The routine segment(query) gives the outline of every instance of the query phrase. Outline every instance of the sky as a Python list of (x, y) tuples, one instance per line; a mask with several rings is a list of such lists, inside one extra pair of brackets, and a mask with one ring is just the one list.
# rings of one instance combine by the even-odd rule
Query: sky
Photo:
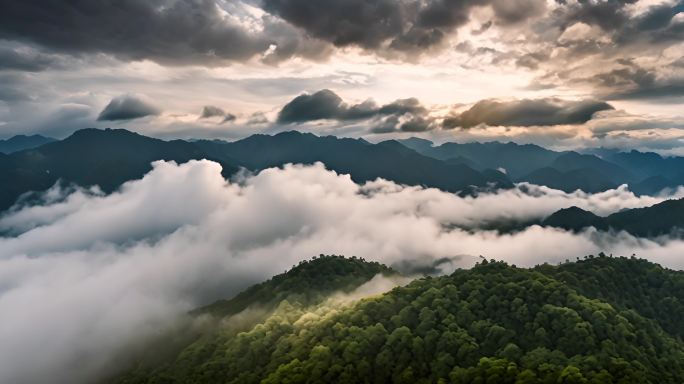
[(438, 142), (507, 141), (538, 144), (555, 149), (598, 147), (630, 148), (684, 156), (684, 2), (668, 0), (185, 0), (67, 1), (7, 0), (0, 2), (0, 138), (36, 133), (61, 138), (87, 126), (124, 128), (159, 138), (217, 138), (233, 140), (257, 133), (271, 133), (294, 129), (319, 134), (366, 138), (371, 141), (417, 136)]

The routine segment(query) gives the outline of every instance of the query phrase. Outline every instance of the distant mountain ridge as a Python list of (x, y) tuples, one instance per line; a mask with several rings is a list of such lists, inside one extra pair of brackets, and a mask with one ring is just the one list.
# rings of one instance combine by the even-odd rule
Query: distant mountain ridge
[(38, 147), (0, 156), (0, 211), (8, 208), (25, 192), (46, 190), (58, 180), (83, 186), (99, 185), (105, 192), (112, 192), (124, 182), (140, 178), (151, 169), (150, 163), (156, 160), (166, 160), (181, 163), (194, 159), (209, 159), (222, 164), (224, 178), (234, 174), (240, 166), (256, 171), (289, 163), (311, 164), (320, 160), (327, 168), (343, 174), (350, 174), (354, 181), (361, 182), (382, 178), (404, 184), (438, 188), (446, 191), (467, 193), (480, 188), (510, 188), (514, 184), (503, 174), (493, 170), (477, 171), (464, 164), (449, 164), (420, 154), (396, 142), (373, 144), (361, 139), (348, 139), (329, 136), (322, 137), (293, 131), (271, 135), (254, 135), (235, 142), (208, 140), (191, 141), (178, 140), (166, 141), (145, 136), (122, 129), (83, 129), (60, 141), (51, 142)]
[(395, 141), (389, 141), (373, 144), (361, 139), (339, 138), (332, 136), (320, 136), (294, 131), (288, 131), (271, 136), (267, 135), (253, 135), (247, 138), (233, 142), (199, 141), (194, 143), (214, 157), (232, 159), (240, 165), (252, 170), (259, 170), (288, 163), (312, 164), (319, 161), (324, 163), (327, 168), (343, 174), (350, 174), (354, 181), (360, 183), (375, 179), (379, 177), (402, 184), (432, 187), (451, 192), (467, 191), (473, 188), (509, 188), (514, 186), (505, 175), (497, 171), (477, 171), (464, 164), (450, 164), (419, 154)]
[(504, 168), (508, 176), (515, 182), (528, 182), (547, 186), (569, 192), (579, 189), (592, 193), (614, 188), (622, 184), (628, 184), (635, 194), (656, 194), (667, 188), (674, 188), (684, 184), (684, 157), (663, 157), (655, 153), (634, 151), (625, 152), (605, 149), (585, 150), (580, 153), (572, 151), (559, 152), (546, 149), (538, 145), (494, 142), (458, 144), (449, 142), (435, 146), (431, 141), (418, 138), (410, 138), (397, 141), (423, 154), (441, 160), (457, 159), (461, 163), (469, 164), (476, 169), (487, 168), (497, 169)]
[(8, 139), (0, 140), (0, 153), (9, 154), (23, 150), (28, 149), (35, 148), (40, 146), (57, 140), (52, 138), (51, 138), (40, 135), (17, 135)]
[(0, 155), (0, 211), (9, 208), (24, 192), (46, 190), (59, 179), (83, 186), (98, 185), (106, 192), (113, 191), (126, 181), (139, 178), (151, 169), (150, 162), (157, 160), (171, 160), (181, 163), (193, 159), (207, 159), (219, 162), (223, 167), (223, 176), (228, 177), (242, 167), (255, 171), (291, 163), (311, 164), (320, 161), (329, 169), (342, 174), (349, 174), (357, 183), (382, 178), (402, 184), (436, 188), (449, 192), (468, 194), (478, 191), (512, 188), (512, 182), (528, 182), (570, 192), (580, 189), (592, 193), (603, 191), (627, 183), (636, 194), (652, 194), (684, 184), (684, 158), (664, 158), (654, 153), (598, 151), (605, 159), (592, 154), (572, 152), (556, 152), (538, 146), (496, 142), (463, 144), (447, 143), (437, 146), (424, 139), (389, 140), (374, 144), (362, 139), (342, 138), (290, 131), (272, 135), (256, 134), (237, 141), (205, 140), (189, 141), (179, 140), (165, 141), (118, 129), (83, 129), (60, 141), (43, 138), (47, 143), (35, 147)]
[(673, 234), (680, 235), (684, 232), (684, 198), (675, 200), (667, 200), (649, 207), (629, 209), (614, 213), (605, 217), (598, 216), (590, 212), (574, 206), (569, 208), (559, 210), (545, 219), (541, 225), (562, 228), (567, 230), (578, 231), (589, 227), (593, 227), (599, 230), (606, 230), (625, 231), (635, 236), (642, 237), (654, 237)]
[[(0, 210), (8, 209), (22, 194), (31, 191), (40, 191), (48, 189), (59, 180), (83, 186), (99, 185), (105, 192), (111, 192), (127, 181), (140, 178), (152, 169), (150, 164), (156, 160), (166, 160), (181, 163), (194, 159), (211, 158), (193, 144), (182, 140), (165, 141), (144, 136), (122, 129), (82, 129), (63, 140), (51, 142), (36, 148), (16, 152), (0, 158)], [(237, 171), (236, 167), (219, 159), (212, 159), (222, 163), (224, 175), (228, 176)]]

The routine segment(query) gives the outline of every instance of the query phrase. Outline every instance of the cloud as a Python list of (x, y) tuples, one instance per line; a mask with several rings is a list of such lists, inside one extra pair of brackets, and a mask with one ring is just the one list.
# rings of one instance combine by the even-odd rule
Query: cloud
[(49, 191), (41, 205), (18, 207), (0, 219), (0, 227), (13, 235), (0, 238), (0, 340), (0, 382), (21, 384), (51, 382), (94, 382), (121, 356), (130, 356), (129, 346), (166, 327), (187, 310), (236, 293), (249, 285), (279, 273), (299, 261), (321, 253), (356, 255), (399, 267), (447, 270), (471, 265), (482, 255), (526, 266), (605, 251), (645, 256), (671, 267), (681, 268), (684, 243), (674, 240), (648, 241), (621, 234), (605, 234), (589, 231), (579, 234), (534, 226), (516, 234), (501, 235), (490, 231), (464, 231), (457, 226), (470, 227), (495, 219), (536, 217), (573, 204), (604, 214), (625, 207), (648, 205), (662, 198), (636, 197), (624, 189), (594, 195), (568, 194), (542, 187), (525, 186), (508, 192), (463, 198), (436, 190), (400, 186), (382, 179), (359, 186), (348, 176), (327, 171), (322, 164), (265, 170), (257, 175), (229, 183), (222, 179), (220, 165), (204, 160), (182, 164), (155, 162), (152, 171), (140, 180), (127, 183), (118, 192), (105, 196), (95, 190)]
[(292, 24), (302, 28), (315, 37), (328, 41), (339, 47), (355, 45), (368, 49), (377, 49), (390, 40), (398, 42), (405, 34), (404, 30), (407, 23), (407, 17), (415, 17), (415, 11), (408, 9), (408, 2), (403, 1), (383, 0), (376, 1), (360, 0), (343, 1), (339, 0), (329, 0), (313, 2), (302, 0), (264, 0), (264, 8), (268, 11), (278, 15)]
[(222, 121), (220, 122), (223, 123), (232, 122), (236, 120), (237, 118), (238, 117), (233, 114), (227, 113), (224, 117)]
[(413, 55), (429, 52), (444, 47), (450, 36), (457, 28), (469, 23), (472, 8), (491, 5), (496, 19), (502, 25), (518, 23), (541, 14), (545, 9), (545, 1), (541, 0), (468, 0), (464, 1), (444, 0), (434, 0), (423, 2), (418, 2), (407, 0), (329, 0), (312, 2), (304, 0), (264, 0), (264, 9), (303, 29), (316, 38), (327, 41), (338, 47), (356, 46), (379, 54), (396, 53), (406, 53), (405, 58), (411, 59)]
[(624, 26), (629, 20), (629, 14), (626, 6), (638, 0), (596, 1), (577, 1), (555, 0), (565, 8), (562, 9), (564, 22), (568, 25), (574, 22), (580, 22), (591, 25), (598, 25), (604, 30), (609, 31), (618, 29)]
[(358, 104), (348, 105), (334, 92), (325, 88), (312, 94), (303, 94), (296, 97), (284, 106), (279, 112), (277, 120), (281, 124), (297, 123), (320, 120), (335, 120), (343, 122), (371, 119), (377, 120), (371, 131), (377, 133), (391, 132), (397, 130), (413, 132), (425, 131), (432, 128), (433, 119), (427, 116), (428, 111), (416, 98), (399, 99), (379, 107), (373, 100), (367, 100)]
[(646, 11), (635, 15), (626, 22), (618, 32), (614, 39), (617, 44), (624, 45), (647, 42), (658, 45), (681, 42), (684, 37), (684, 20), (676, 17), (684, 11), (684, 1), (675, 1), (673, 2), (667, 2), (649, 7)]
[(222, 109), (218, 107), (212, 106), (204, 106), (201, 113), (200, 118), (204, 119), (219, 116), (225, 116), (226, 112)]
[(159, 115), (162, 111), (141, 96), (127, 94), (112, 99), (100, 113), (97, 119), (99, 121), (109, 121), (128, 120), (151, 116)]
[(215, 106), (208, 105), (203, 107), (202, 111), (199, 118), (202, 119), (209, 119), (217, 117), (222, 117), (220, 122), (221, 124), (234, 121), (238, 118), (235, 114), (227, 113), (222, 109)]
[(463, 112), (446, 118), (443, 123), (444, 128), (470, 128), (482, 124), (493, 126), (542, 126), (586, 123), (593, 117), (594, 113), (614, 108), (607, 103), (593, 100), (569, 101), (553, 98), (546, 99), (526, 99), (510, 101), (501, 101), (493, 99), (481, 100)]
[[(596, 86), (600, 92), (605, 93), (605, 98), (612, 100), (645, 99), (652, 99), (684, 96), (684, 73), (674, 72), (668, 75), (659, 75), (658, 68), (646, 68), (629, 59), (621, 59), (616, 61), (618, 66), (607, 71), (598, 73), (587, 79), (579, 79), (575, 81), (585, 81)], [(677, 68), (677, 59), (667, 64), (669, 68)]]
[(0, 70), (14, 70), (32, 72), (40, 72), (55, 65), (60, 61), (53, 55), (46, 55), (26, 47), (18, 48), (0, 45)]
[[(163, 64), (180, 65), (196, 64), (214, 66), (257, 59), (271, 64), (298, 57), (316, 60), (327, 58), (334, 48), (357, 47), (377, 55), (414, 61), (422, 55), (440, 51), (447, 47), (458, 29), (470, 23), (473, 12), (485, 7), (491, 10), (491, 19), (483, 24), (505, 28), (524, 25), (526, 21), (545, 15), (548, 3), (544, 0), (386, 0), (325, 0), (312, 2), (304, 0), (240, 0), (227, 2), (216, 0), (199, 0), (179, 1), (171, 0), (131, 1), (115, 6), (104, 3), (93, 4), (85, 0), (72, 1), (68, 10), (56, 4), (10, 0), (4, 4), (0, 18), (0, 38), (40, 45), (50, 51), (75, 55), (105, 53), (126, 61), (150, 59)], [(53, 18), (53, 14), (64, 14), (62, 18)]]
[(298, 56), (316, 58), (328, 51), (321, 44), (298, 33), (296, 29), (269, 15), (255, 16), (248, 9), (249, 4), (240, 1), (223, 3), (212, 0), (197, 0), (175, 1), (171, 0), (129, 1), (116, 4), (83, 0), (71, 1), (67, 7), (60, 3), (9, 0), (4, 2), (0, 14), (0, 38), (35, 43), (52, 50), (77, 55), (83, 53), (107, 53), (124, 60), (137, 60), (148, 59), (167, 64), (187, 64), (218, 65), (233, 61), (245, 61), (271, 50), (268, 61), (276, 62), (289, 57)]
[(296, 97), (282, 108), (278, 115), (278, 122), (283, 123), (290, 123), (301, 122), (325, 119), (335, 119), (339, 117), (342, 111), (342, 99), (336, 94), (328, 89), (324, 89), (312, 94), (303, 94)]

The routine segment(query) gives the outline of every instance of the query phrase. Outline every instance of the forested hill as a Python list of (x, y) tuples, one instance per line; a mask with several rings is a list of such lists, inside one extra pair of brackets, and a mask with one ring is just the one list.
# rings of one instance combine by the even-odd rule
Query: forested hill
[[(142, 365), (117, 379), (122, 383), (510, 383), (684, 383), (684, 346), (680, 321), (684, 313), (684, 274), (635, 258), (611, 258), (601, 255), (558, 266), (543, 265), (528, 270), (499, 262), (484, 262), (469, 270), (459, 270), (448, 276), (420, 279), (382, 295), (368, 298), (349, 306), (338, 306), (327, 302), (311, 305), (287, 301), (282, 303), (269, 318), (250, 330), (239, 334), (223, 331), (197, 341), (164, 364), (153, 366)], [(299, 277), (316, 279), (316, 275)]]
[(684, 236), (684, 199), (672, 199), (647, 207), (622, 210), (605, 217), (601, 217), (577, 207), (572, 207), (559, 210), (551, 215), (543, 221), (542, 225), (562, 228), (568, 230), (578, 231), (588, 227), (593, 227), (599, 230), (606, 230), (625, 231), (635, 236), (644, 237), (655, 237), (665, 235)]
[(348, 258), (333, 255), (331, 256), (321, 255), (308, 261), (303, 261), (285, 273), (278, 275), (267, 281), (253, 286), (229, 300), (221, 300), (194, 312), (198, 314), (207, 313), (220, 317), (234, 315), (257, 303), (262, 308), (273, 309), (284, 300), (294, 301), (306, 305), (316, 304), (323, 300), (330, 294), (338, 292), (349, 292), (379, 274), (390, 276), (398, 273), (382, 264), (375, 262), (369, 262), (356, 257)]

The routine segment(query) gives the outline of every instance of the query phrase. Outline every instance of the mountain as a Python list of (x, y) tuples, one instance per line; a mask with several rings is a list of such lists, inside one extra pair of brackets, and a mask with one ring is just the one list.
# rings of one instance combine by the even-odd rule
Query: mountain
[(678, 182), (661, 175), (651, 176), (639, 182), (635, 183), (629, 185), (629, 189), (637, 195), (655, 195), (667, 189), (675, 189), (679, 186), (684, 184), (682, 182)]
[[(174, 161), (181, 163), (194, 159), (211, 158), (194, 144), (179, 140), (165, 141), (144, 136), (123, 129), (84, 129), (76, 132), (64, 140), (52, 142), (39, 147), (18, 152), (0, 158), (0, 211), (8, 208), (25, 192), (47, 190), (59, 179), (83, 186), (98, 185), (106, 192), (111, 192), (127, 181), (140, 178), (151, 169), (151, 162), (158, 160)], [(226, 161), (214, 159), (222, 163), (224, 175), (229, 176), (238, 170)]]
[(674, 179), (681, 179), (684, 174), (684, 158), (680, 157), (663, 157), (655, 153), (649, 152), (641, 152), (634, 150), (627, 152), (619, 152), (612, 155), (606, 159), (625, 168), (629, 169), (642, 179), (646, 178), (650, 176), (659, 175)]
[(487, 168), (478, 163), (470, 159), (466, 158), (462, 156), (458, 156), (456, 157), (450, 158), (443, 160), (445, 163), (450, 164), (463, 164), (468, 166), (474, 169), (483, 169)]
[(495, 142), (479, 143), (468, 143), (462, 144), (449, 142), (438, 146), (427, 145), (423, 139), (411, 138), (400, 142), (422, 154), (441, 160), (457, 158), (464, 158), (485, 168), (493, 169), (504, 168), (509, 176), (514, 179), (527, 174), (534, 170), (553, 162), (561, 154), (532, 144), (520, 145), (512, 142), (506, 143)]
[(422, 278), (388, 292), (345, 305), (332, 301), (312, 305), (283, 301), (267, 319), (239, 333), (231, 331), (230, 317), (217, 324), (219, 329), (208, 333), (161, 363), (141, 364), (111, 381), (121, 383), (478, 383), (684, 383), (684, 326), (680, 320), (684, 313), (684, 273), (664, 269), (655, 264), (634, 258), (610, 258), (601, 254), (558, 266), (544, 265), (527, 269), (487, 260), (468, 270), (458, 270), (448, 276)]
[(477, 171), (464, 164), (448, 164), (433, 158), (421, 155), (395, 141), (389, 141), (376, 144), (371, 144), (364, 140), (344, 138), (329, 136), (321, 137), (308, 133), (291, 131), (272, 135), (254, 135), (239, 141), (233, 142), (199, 141), (195, 143), (209, 154), (217, 158), (233, 159), (240, 165), (252, 170), (281, 166), (287, 163), (311, 164), (315, 162), (323, 162), (327, 168), (339, 173), (350, 174), (353, 180), (359, 183), (374, 180), (379, 177), (403, 184), (438, 188), (445, 191), (456, 192), (468, 191), (474, 188), (509, 188), (513, 185), (504, 174), (495, 171), (483, 172)]
[(566, 171), (561, 171), (552, 167), (545, 167), (536, 170), (525, 176), (518, 179), (518, 181), (524, 181), (534, 184), (547, 186), (551, 188), (562, 190), (569, 193), (579, 189), (585, 192), (595, 193), (615, 188), (620, 185), (612, 181), (603, 173), (591, 168), (583, 168)]
[(562, 152), (553, 151), (534, 145), (521, 145), (513, 143), (490, 142), (482, 143), (445, 143), (436, 147), (431, 141), (414, 137), (397, 141), (421, 154), (453, 164), (465, 164), (476, 170), (504, 168), (509, 178), (517, 182), (527, 182), (545, 185), (569, 192), (580, 189), (586, 192), (598, 192), (613, 188), (626, 183), (634, 193), (654, 195), (667, 188), (671, 189), (684, 184), (684, 157), (663, 157), (653, 152), (640, 152), (635, 150), (624, 152), (615, 149), (597, 148), (584, 150), (580, 153), (572, 151)]
[[(271, 321), (280, 314), (289, 316), (304, 308), (314, 308), (332, 296), (348, 294), (382, 276), (389, 278), (400, 276), (397, 272), (382, 264), (365, 260), (361, 258), (332, 255), (319, 255), (296, 265), (289, 270), (266, 281), (252, 286), (235, 296), (192, 311), (189, 315), (202, 320), (205, 325), (198, 334), (197, 327), (182, 328), (179, 332), (183, 335), (173, 333), (162, 335), (162, 340), (152, 340), (138, 362), (140, 372), (144, 372), (159, 365), (163, 366), (179, 357), (173, 353), (189, 355), (199, 352), (206, 353), (216, 352), (224, 338), (234, 338), (241, 332), (260, 327), (259, 324)], [(106, 382), (144, 382), (130, 374)], [(195, 368), (178, 365), (182, 370)], [(341, 301), (336, 301), (335, 305), (342, 305)]]
[(223, 317), (235, 315), (256, 304), (261, 308), (271, 311), (284, 300), (290, 300), (310, 305), (317, 304), (331, 294), (338, 292), (349, 292), (378, 275), (392, 276), (398, 273), (382, 264), (375, 262), (369, 262), (357, 257), (348, 258), (334, 255), (321, 255), (308, 261), (303, 261), (285, 273), (278, 275), (267, 281), (253, 286), (229, 300), (221, 300), (195, 311), (194, 314), (210, 314), (214, 316)]
[(624, 230), (635, 236), (642, 237), (652, 237), (671, 234), (679, 234), (684, 231), (684, 199), (668, 200), (649, 207), (629, 209), (614, 213), (606, 217), (600, 217), (576, 207), (561, 210), (554, 213), (543, 221), (542, 225), (557, 227), (576, 231), (591, 226), (601, 230), (612, 229), (618, 231)]
[(635, 152), (621, 153), (605, 152), (614, 162), (591, 155), (568, 152), (554, 152), (537, 146), (495, 142), (462, 144), (448, 143), (437, 146), (427, 140), (414, 138), (400, 141), (390, 140), (376, 144), (360, 139), (340, 138), (293, 131), (270, 135), (257, 134), (234, 142), (215, 140), (185, 141), (181, 140), (165, 141), (144, 136), (125, 130), (84, 129), (63, 140), (50, 142), (37, 147), (0, 155), (0, 211), (7, 209), (25, 192), (46, 190), (60, 179), (83, 186), (98, 185), (106, 192), (113, 191), (126, 181), (140, 178), (151, 169), (150, 162), (157, 160), (171, 160), (181, 163), (193, 159), (209, 159), (222, 163), (224, 176), (230, 176), (241, 166), (256, 171), (289, 163), (309, 164), (321, 161), (329, 169), (342, 174), (350, 174), (355, 182), (361, 183), (381, 177), (401, 184), (438, 188), (445, 191), (467, 194), (480, 189), (512, 188), (512, 180), (529, 182), (570, 192), (579, 189), (588, 192), (600, 192), (629, 181), (636, 193), (655, 193), (684, 183), (684, 164), (682, 158), (663, 158), (655, 154)]
[(8, 154), (26, 149), (35, 148), (48, 143), (55, 141), (56, 140), (51, 138), (38, 135), (32, 135), (28, 136), (24, 135), (17, 135), (5, 140), (0, 140), (0, 153)]
[(412, 137), (407, 139), (400, 139), (396, 141), (407, 147), (416, 151), (422, 154), (425, 154), (425, 152), (429, 152), (434, 146), (433, 142), (429, 140), (415, 137)]
[(602, 179), (617, 184), (629, 183), (630, 181), (634, 180), (634, 176), (627, 170), (618, 165), (604, 160), (594, 155), (580, 154), (572, 151), (564, 153), (556, 158), (550, 166), (561, 172), (567, 172), (581, 170), (590, 170), (597, 175), (601, 175)]
[(594, 227), (600, 230), (607, 230), (607, 224), (604, 218), (596, 215), (593, 213), (574, 206), (562, 209), (557, 211), (545, 219), (542, 223), (544, 226), (548, 226), (562, 228), (569, 230), (577, 231), (589, 227)]
[[(637, 178), (629, 168), (591, 154), (582, 154), (575, 152), (556, 152), (531, 144), (522, 145), (514, 143), (489, 142), (483, 143), (447, 143), (437, 146), (427, 140), (415, 138), (398, 141), (420, 153), (453, 164), (465, 164), (477, 170), (505, 168), (507, 176), (517, 182), (528, 182), (547, 186), (569, 192), (580, 189), (586, 192), (598, 192), (614, 188), (624, 183), (633, 183)], [(645, 181), (639, 188), (644, 191), (653, 189), (649, 181)]]

